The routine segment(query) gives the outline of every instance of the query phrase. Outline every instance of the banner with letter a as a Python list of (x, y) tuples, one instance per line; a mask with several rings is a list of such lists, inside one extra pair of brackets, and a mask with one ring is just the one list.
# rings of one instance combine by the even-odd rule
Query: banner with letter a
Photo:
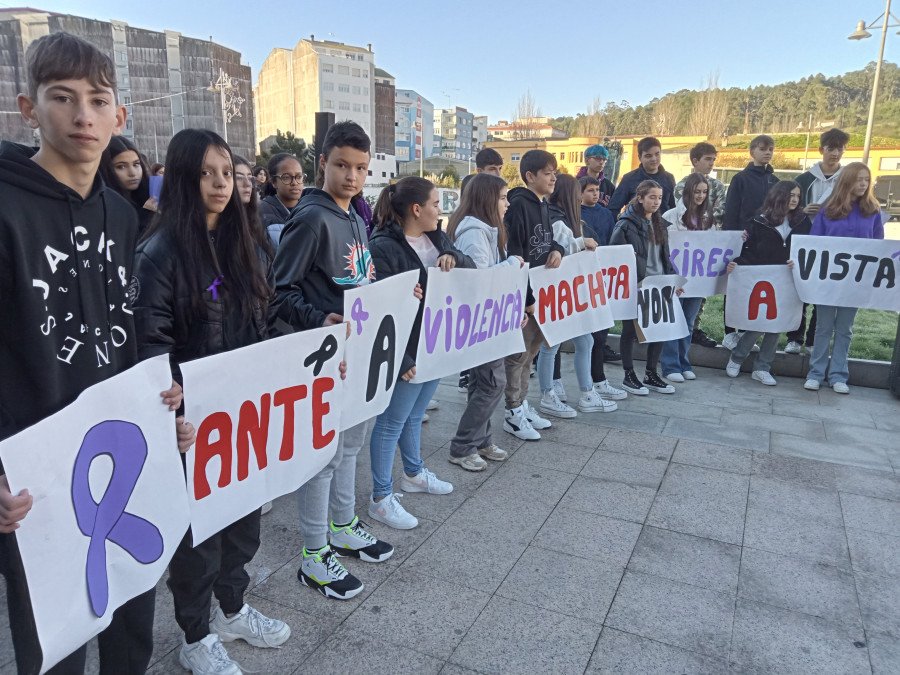
[(600, 272), (603, 279), (607, 301), (612, 313), (613, 319), (618, 320), (634, 319), (637, 315), (637, 286), (636, 261), (633, 248), (629, 245), (616, 245), (612, 246), (600, 246), (594, 252), (598, 262)]
[[(182, 463), (177, 446), (174, 415), (161, 401), (158, 393), (170, 388), (172, 380), (167, 354), (144, 362), (86, 390), (68, 407), (0, 443), (0, 453), (12, 494), (27, 488), (34, 498), (33, 507), (15, 534), (28, 582), (32, 608), (43, 657), (42, 674), (108, 626), (117, 607), (157, 585), (188, 526), (189, 515)], [(11, 621), (26, 621), (26, 617), (11, 617)]]
[(634, 321), (639, 342), (661, 342), (683, 338), (690, 333), (681, 305), (675, 292), (684, 285), (685, 279), (677, 275), (652, 275), (644, 278), (641, 282), (637, 295), (638, 314)]
[(741, 253), (742, 243), (742, 231), (683, 231), (670, 229), (668, 233), (670, 250), (670, 259), (676, 271), (686, 279), (683, 297), (707, 297), (724, 294), (727, 286), (727, 274), (726, 269), (729, 262)]
[(774, 265), (737, 265), (732, 273), (728, 275), (727, 297), (725, 319), (727, 324), (739, 330), (749, 330), (770, 333), (780, 333), (795, 330), (800, 324), (803, 305), (794, 286), (791, 270), (786, 264)]
[(195, 546), (266, 502), (297, 489), (326, 466), (335, 453), (340, 425), (342, 386), (339, 367), (343, 357), (347, 327), (341, 324), (289, 335), (182, 364), (185, 396), (185, 418), (197, 428), (196, 443), (186, 456), (192, 539)]

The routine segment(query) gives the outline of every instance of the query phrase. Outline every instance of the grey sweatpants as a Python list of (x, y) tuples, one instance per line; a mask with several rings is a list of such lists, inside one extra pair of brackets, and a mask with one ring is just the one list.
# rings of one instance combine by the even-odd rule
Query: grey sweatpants
[(485, 448), (492, 444), (491, 417), (503, 396), (506, 385), (505, 359), (498, 359), (469, 370), (468, 381), (468, 401), (467, 406), (460, 419), (457, 431), (450, 445), (450, 454), (454, 457), (464, 457), (476, 453), (478, 449)]
[(300, 526), (305, 548), (310, 552), (323, 548), (328, 542), (327, 537), (330, 508), (332, 520), (338, 525), (348, 524), (355, 517), (355, 480), (357, 456), (364, 443), (368, 427), (371, 419), (340, 433), (336, 452), (330, 463), (315, 476), (297, 490), (297, 497)]

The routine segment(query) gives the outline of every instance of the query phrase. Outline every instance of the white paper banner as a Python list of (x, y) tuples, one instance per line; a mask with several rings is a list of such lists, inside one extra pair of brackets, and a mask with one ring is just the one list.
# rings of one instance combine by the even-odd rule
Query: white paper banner
[(880, 240), (855, 238), (794, 235), (792, 239), (791, 258), (795, 263), (793, 278), (799, 296), (803, 302), (815, 304), (900, 311), (900, 290), (897, 286), (897, 281), (900, 276), (900, 242), (893, 240)]
[(743, 243), (741, 231), (683, 231), (669, 229), (670, 259), (676, 271), (687, 280), (683, 297), (707, 297), (724, 294), (727, 286), (727, 276), (726, 269), (729, 262), (740, 254)]
[(194, 546), (272, 499), (296, 490), (328, 464), (336, 450), (340, 419), (342, 387), (339, 371), (346, 338), (346, 324), (342, 324), (293, 334), (182, 364), (185, 396), (185, 418), (197, 428), (196, 443), (187, 454), (187, 481)]
[(639, 342), (663, 342), (682, 338), (690, 333), (681, 305), (676, 294), (677, 289), (683, 287), (686, 279), (677, 275), (654, 275), (646, 277), (642, 280), (637, 293), (638, 316), (634, 321)]
[(420, 302), (413, 294), (419, 277), (418, 271), (409, 271), (375, 283), (344, 291), (344, 319), (351, 323), (351, 333), (346, 345), (344, 358), (348, 365), (347, 376), (344, 382), (341, 406), (341, 430), (348, 429), (382, 413), (390, 402), (393, 389), (398, 377), (404, 353)]
[(614, 320), (634, 319), (637, 315), (637, 285), (636, 262), (634, 251), (630, 245), (617, 245), (613, 246), (600, 246), (594, 251), (599, 263), (599, 270), (604, 281), (607, 300)]
[(518, 268), (509, 265), (484, 269), (459, 269), (443, 272), (436, 268), (429, 268), (422, 324), (417, 353), (415, 382), (424, 382), (439, 378), (513, 354), (523, 352), (525, 348), (521, 328), (521, 321), (524, 315), (528, 270), (528, 265)]
[(548, 344), (557, 345), (568, 339), (611, 327), (614, 323), (612, 312), (607, 302), (603, 276), (599, 269), (598, 261), (594, 252), (584, 251), (576, 254), (565, 256), (559, 268), (549, 269), (544, 266), (531, 269), (529, 273), (533, 293), (536, 300), (535, 317)]
[(801, 324), (802, 304), (794, 285), (791, 271), (786, 263), (777, 265), (737, 265), (732, 273), (728, 275), (727, 297), (725, 323), (739, 330), (750, 330), (768, 333), (780, 333), (795, 330)]
[[(84, 391), (77, 400), (59, 412), (0, 443), (0, 454), (13, 495), (27, 488), (33, 496), (34, 504), (16, 534), (27, 579), (45, 672), (109, 625), (115, 609), (157, 585), (187, 528), (189, 515), (183, 468), (177, 446), (174, 416), (162, 403), (158, 393), (172, 386), (168, 356), (159, 356)], [(26, 617), (11, 617), (11, 621), (25, 621)]]

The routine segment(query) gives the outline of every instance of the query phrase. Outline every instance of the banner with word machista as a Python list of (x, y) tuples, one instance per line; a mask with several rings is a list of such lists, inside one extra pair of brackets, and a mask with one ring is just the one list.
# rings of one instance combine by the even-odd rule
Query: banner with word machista
[[(143, 362), (86, 390), (68, 407), (0, 443), (0, 454), (12, 494), (27, 488), (33, 497), (33, 506), (15, 533), (29, 587), (37, 633), (43, 655), (42, 674), (107, 627), (117, 607), (156, 586), (188, 527), (189, 514), (182, 464), (177, 445), (174, 416), (162, 402), (158, 394), (171, 386), (172, 378), (167, 354)], [(14, 621), (26, 621), (26, 617), (10, 617)]]
[[(341, 324), (297, 333), (182, 364), (185, 396), (185, 419), (196, 427), (196, 442), (187, 455), (187, 484), (194, 546), (276, 497), (293, 492), (327, 465), (336, 451), (340, 424), (342, 385), (340, 370), (348, 326)], [(224, 376), (228, 378), (228, 387), (222, 386)]]
[(513, 354), (523, 352), (525, 348), (521, 328), (524, 313), (528, 274), (528, 264), (521, 266), (501, 265), (486, 269), (454, 269), (446, 273), (437, 268), (429, 268), (416, 361), (416, 372), (413, 382), (425, 382), (442, 377)]
[(653, 275), (643, 278), (637, 292), (637, 317), (634, 321), (639, 342), (663, 342), (683, 338), (690, 333), (681, 305), (676, 292), (684, 286), (685, 278), (678, 275)]
[(725, 294), (727, 285), (727, 274), (726, 269), (729, 262), (741, 253), (742, 243), (742, 231), (683, 231), (670, 229), (668, 233), (670, 250), (670, 259), (676, 271), (686, 279), (683, 297), (706, 297)]
[(613, 246), (600, 246), (594, 252), (597, 259), (609, 307), (615, 320), (623, 320), (632, 319), (637, 316), (637, 286), (636, 261), (633, 248), (629, 245), (615, 245)]
[(799, 296), (803, 302), (835, 306), (900, 311), (900, 290), (897, 286), (897, 281), (900, 277), (900, 241), (802, 235), (792, 236), (791, 259), (795, 261), (793, 277)]
[(599, 269), (596, 255), (590, 250), (563, 257), (560, 267), (550, 269), (545, 266), (530, 269), (529, 274), (532, 290), (536, 300), (535, 317), (548, 344), (557, 345), (568, 339), (588, 334), (611, 327), (614, 323), (611, 309), (607, 303), (603, 275)]
[(770, 333), (788, 332), (797, 329), (800, 325), (803, 305), (797, 293), (789, 266), (785, 264), (779, 265), (737, 265), (728, 277), (727, 298), (725, 316), (726, 324), (740, 330), (748, 330)]

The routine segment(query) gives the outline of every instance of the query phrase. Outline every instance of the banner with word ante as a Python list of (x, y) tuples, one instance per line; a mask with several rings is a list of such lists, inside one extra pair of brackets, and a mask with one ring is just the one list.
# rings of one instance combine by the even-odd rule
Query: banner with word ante
[(725, 318), (726, 324), (740, 330), (749, 330), (770, 333), (788, 332), (797, 329), (800, 325), (803, 306), (794, 285), (791, 271), (786, 263), (777, 265), (737, 265), (732, 273), (728, 275), (727, 297)]
[(347, 341), (344, 356), (348, 366), (343, 388), (341, 406), (341, 430), (348, 429), (382, 413), (388, 406), (397, 378), (403, 374), (399, 370), (420, 302), (413, 294), (420, 272), (413, 270), (370, 284), (344, 291), (344, 319), (351, 324), (350, 337)]
[(548, 344), (557, 345), (568, 339), (588, 334), (611, 327), (614, 323), (612, 312), (607, 302), (603, 276), (598, 267), (598, 262), (594, 252), (584, 251), (563, 258), (559, 267), (550, 270), (545, 266), (530, 269), (529, 274), (532, 290), (536, 299), (535, 317)]
[(727, 286), (727, 274), (726, 269), (729, 262), (740, 254), (743, 243), (741, 231), (683, 231), (670, 229), (668, 233), (670, 250), (670, 259), (676, 271), (687, 280), (684, 289), (683, 297), (707, 297), (724, 294)]
[(289, 335), (182, 364), (185, 396), (185, 419), (196, 427), (196, 443), (186, 455), (192, 538), (195, 546), (270, 500), (297, 489), (326, 466), (335, 453), (340, 425), (342, 386), (339, 369), (343, 356), (347, 329), (345, 323)]
[(521, 266), (503, 265), (486, 269), (454, 269), (446, 273), (437, 268), (429, 268), (416, 363), (416, 372), (413, 382), (426, 382), (526, 350), (520, 326), (524, 315), (528, 270), (528, 264)]
[(615, 320), (634, 319), (637, 315), (637, 286), (636, 261), (633, 248), (629, 245), (599, 246), (594, 253), (598, 261), (599, 268), (603, 281), (608, 304)]
[[(147, 361), (86, 390), (68, 407), (0, 443), (0, 454), (12, 494), (28, 488), (34, 504), (15, 534), (27, 579), (38, 638), (43, 653), (42, 674), (108, 626), (117, 607), (157, 585), (188, 526), (189, 514), (182, 464), (177, 445), (174, 414), (162, 403), (159, 393), (170, 388), (172, 380), (167, 354)], [(11, 617), (11, 621), (27, 621), (27, 617)]]
[(798, 294), (803, 302), (835, 306), (900, 311), (900, 290), (897, 286), (897, 281), (900, 276), (900, 241), (802, 235), (793, 235), (791, 249), (791, 259), (795, 261), (793, 277)]
[(677, 275), (654, 275), (643, 278), (637, 291), (637, 317), (634, 321), (639, 342), (663, 342), (683, 338), (692, 331), (687, 325), (681, 304), (675, 292), (684, 285), (686, 279)]

